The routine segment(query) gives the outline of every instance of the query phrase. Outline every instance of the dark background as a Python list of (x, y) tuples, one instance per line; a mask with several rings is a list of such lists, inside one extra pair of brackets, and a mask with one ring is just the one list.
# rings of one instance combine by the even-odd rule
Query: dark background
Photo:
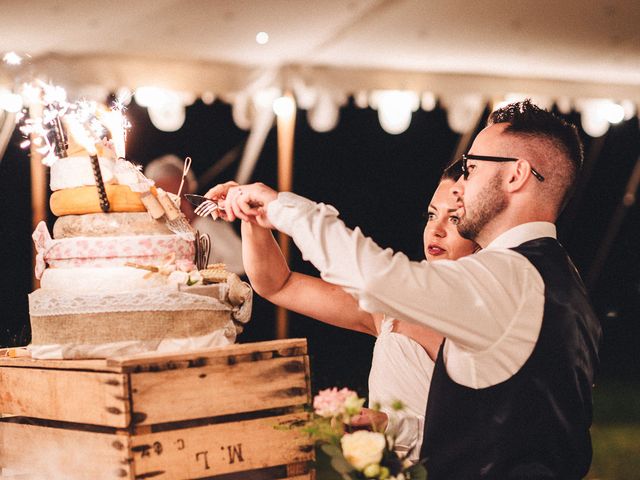
[[(448, 128), (445, 111), (438, 108), (431, 112), (414, 112), (410, 128), (401, 135), (389, 135), (381, 129), (375, 110), (355, 108), (352, 103), (341, 109), (339, 126), (327, 133), (315, 133), (306, 122), (306, 112), (299, 110), (297, 116), (293, 191), (297, 193), (336, 206), (348, 226), (358, 226), (382, 246), (403, 251), (416, 261), (423, 258), (422, 241), (423, 213), (443, 167), (455, 150), (459, 137)], [(571, 255), (584, 278), (590, 278), (595, 259), (640, 151), (639, 119), (635, 118), (612, 127), (605, 137), (594, 140), (582, 133), (588, 160), (586, 181), (579, 187), (575, 203), (570, 205), (558, 222), (559, 238)], [(640, 372), (636, 343), (640, 336), (640, 214), (635, 204), (627, 211), (602, 271), (592, 289), (592, 299), (604, 329), (600, 379), (618, 381), (637, 379)], [(0, 236), (2, 243), (0, 286), (0, 346), (26, 345), (29, 341), (28, 294), (31, 290), (32, 264), (30, 174), (28, 153), (20, 148), (21, 135), (16, 132), (0, 165)], [(145, 109), (132, 103), (126, 113), (133, 126), (127, 140), (127, 155), (130, 160), (144, 165), (157, 156), (167, 153), (193, 157), (193, 171), (200, 176), (218, 159), (235, 147), (242, 146), (248, 134), (233, 125), (230, 106), (217, 101), (211, 106), (198, 101), (188, 108), (185, 125), (175, 133), (160, 132), (153, 127)], [(328, 326), (296, 314), (290, 314), (289, 337), (308, 337), (312, 361), (312, 382), (314, 391), (331, 386), (348, 386), (365, 395), (374, 338)], [(274, 339), (275, 317), (273, 306), (256, 296), (253, 318), (238, 341), (247, 342)], [(277, 153), (275, 127), (269, 134), (252, 179), (276, 187)], [(303, 261), (294, 246), (291, 257), (292, 270), (317, 275), (315, 268)], [(210, 183), (217, 183), (235, 178), (236, 162)], [(579, 126), (579, 114), (573, 113), (566, 117)], [(201, 185), (201, 194), (213, 185)], [(49, 214), (50, 229), (55, 218)]]

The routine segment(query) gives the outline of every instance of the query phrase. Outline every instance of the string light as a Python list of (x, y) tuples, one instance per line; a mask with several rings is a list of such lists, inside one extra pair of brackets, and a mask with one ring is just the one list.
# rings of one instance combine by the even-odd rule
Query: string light
[(256, 42), (261, 45), (265, 45), (269, 40), (269, 36), (267, 32), (261, 31), (256, 36)]
[(3, 56), (3, 61), (9, 65), (20, 65), (22, 62), (22, 57), (21, 57), (15, 52), (12, 51), (7, 53)]

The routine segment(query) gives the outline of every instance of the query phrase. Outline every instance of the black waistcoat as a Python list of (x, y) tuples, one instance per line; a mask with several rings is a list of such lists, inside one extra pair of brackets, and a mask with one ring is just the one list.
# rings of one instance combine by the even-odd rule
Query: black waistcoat
[(441, 348), (437, 359), (430, 389), (421, 458), (425, 459), (430, 480), (502, 479), (555, 479), (568, 480), (581, 478), (588, 472), (592, 453), (589, 429), (592, 418), (592, 402), (591, 391), (598, 359), (597, 353), (601, 330), (599, 322), (590, 305), (583, 283), (567, 254), (554, 238), (540, 238), (525, 243), (513, 249), (527, 258), (539, 272), (545, 284), (545, 303), (541, 331), (533, 352), (518, 372), (504, 382), (483, 389), (472, 389), (454, 382), (447, 374)]

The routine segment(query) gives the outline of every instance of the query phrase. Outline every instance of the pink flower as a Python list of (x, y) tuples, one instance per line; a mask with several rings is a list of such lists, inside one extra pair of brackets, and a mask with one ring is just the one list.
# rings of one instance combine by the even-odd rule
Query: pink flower
[(334, 417), (346, 413), (346, 402), (353, 397), (357, 397), (356, 393), (346, 388), (339, 390), (335, 387), (319, 391), (318, 395), (316, 395), (313, 402), (313, 406), (316, 414), (323, 417)]

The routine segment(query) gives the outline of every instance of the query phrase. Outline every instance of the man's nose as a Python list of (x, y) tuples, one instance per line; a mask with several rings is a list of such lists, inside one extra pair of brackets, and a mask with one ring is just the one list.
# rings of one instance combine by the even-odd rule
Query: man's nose
[(451, 186), (450, 193), (457, 199), (463, 197), (464, 191), (464, 187), (462, 183), (462, 177), (460, 177), (452, 187)]

